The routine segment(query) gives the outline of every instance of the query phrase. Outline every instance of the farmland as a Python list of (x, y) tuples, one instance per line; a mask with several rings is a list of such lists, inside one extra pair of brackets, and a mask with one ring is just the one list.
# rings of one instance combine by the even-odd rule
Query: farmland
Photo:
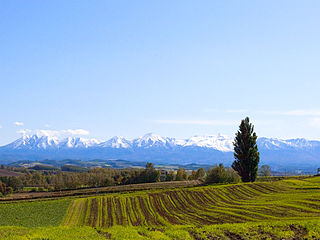
[[(30, 238), (23, 238), (21, 234), (21, 239), (32, 239), (32, 236), (43, 237), (49, 231), (74, 235), (82, 233), (88, 239), (110, 238), (115, 239), (252, 239), (262, 238), (267, 239), (320, 239), (320, 233), (320, 176), (310, 178), (295, 178), (278, 181), (234, 184), (170, 189), (154, 189), (131, 192), (112, 193), (95, 196), (62, 198), (57, 200), (5, 203), (0, 204), (1, 216), (6, 215), (0, 218), (0, 234), (8, 239), (19, 239), (16, 234), (23, 232), (27, 233)], [(41, 220), (28, 221), (28, 219), (39, 218)], [(60, 239), (57, 237), (49, 237), (49, 239)], [(51, 222), (47, 220), (53, 218)]]
[(15, 226), (35, 227), (44, 226), (55, 226), (60, 224), (63, 219), (66, 212), (71, 201), (67, 199), (62, 200), (42, 201), (24, 202), (10, 203), (0, 204), (0, 226), (6, 225)]
[(49, 192), (28, 192), (18, 193), (7, 196), (0, 198), (0, 201), (9, 202), (7, 201), (25, 200), (29, 200), (49, 198), (60, 198), (74, 196), (103, 194), (108, 193), (136, 191), (148, 190), (157, 189), (167, 189), (174, 188), (189, 187), (196, 186), (202, 183), (201, 181), (197, 180), (192, 180), (190, 181), (184, 181), (164, 182), (160, 182), (137, 184), (131, 184), (125, 185), (104, 187), (94, 188), (88, 188), (72, 190), (68, 190)]
[(74, 226), (110, 227), (115, 225), (128, 226), (154, 226), (179, 225), (203, 225), (256, 221), (264, 221), (284, 219), (291, 219), (316, 217), (320, 217), (320, 212), (319, 189), (313, 190), (314, 182), (303, 180), (288, 180), (285, 182), (279, 182), (265, 183), (267, 182), (219, 186), (212, 186), (147, 193), (125, 194), (117, 194), (110, 196), (91, 197), (83, 199), (75, 199), (70, 206), (63, 225)]

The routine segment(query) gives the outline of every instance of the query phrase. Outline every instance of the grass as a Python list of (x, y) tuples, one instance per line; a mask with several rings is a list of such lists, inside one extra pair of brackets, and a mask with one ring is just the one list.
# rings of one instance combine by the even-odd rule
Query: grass
[[(146, 190), (128, 193), (115, 193), (91, 197), (41, 201), (0, 204), (0, 225), (8, 225), (16, 227), (0, 227), (0, 239), (104, 239), (108, 238), (115, 239), (240, 239), (320, 239), (320, 177), (306, 178), (286, 178), (280, 181), (275, 181), (195, 187), (187, 188)], [(60, 238), (60, 233), (66, 237)]]
[(59, 240), (76, 239), (99, 240), (106, 239), (109, 235), (104, 234), (99, 234), (95, 229), (88, 227), (75, 228), (65, 227), (45, 227), (37, 228), (15, 227), (0, 227), (0, 232), (1, 240)]
[(48, 192), (48, 189), (36, 187), (24, 187), (23, 190), (23, 192), (35, 192), (39, 191), (40, 188), (41, 190), (41, 192)]
[(288, 221), (265, 222), (255, 223), (229, 224), (205, 226), (200, 228), (193, 228), (190, 232), (193, 237), (198, 240), (205, 239), (244, 239), (248, 240), (263, 239), (320, 239), (320, 220)]
[(222, 240), (235, 239), (249, 240), (264, 239), (276, 240), (285, 239), (320, 239), (320, 220), (308, 220), (296, 221), (289, 220), (285, 221), (265, 222), (252, 223), (254, 222), (229, 224), (209, 225), (198, 227), (187, 225), (175, 225), (164, 227), (154, 227), (154, 228), (138, 226), (139, 227), (121, 226), (115, 226), (105, 229), (96, 229), (89, 227), (65, 227), (61, 226), (55, 227), (41, 227), (35, 228), (0, 226), (0, 235), (2, 240), (54, 240), (75, 239), (100, 240), (98, 239), (129, 240), (148, 240), (152, 239), (165, 240), (193, 240), (218, 239)]
[(0, 226), (8, 225), (11, 226), (40, 227), (38, 226), (56, 226), (60, 224), (64, 218), (67, 210), (71, 200), (63, 199), (61, 200), (46, 201), (28, 202), (6, 203), (0, 204)]

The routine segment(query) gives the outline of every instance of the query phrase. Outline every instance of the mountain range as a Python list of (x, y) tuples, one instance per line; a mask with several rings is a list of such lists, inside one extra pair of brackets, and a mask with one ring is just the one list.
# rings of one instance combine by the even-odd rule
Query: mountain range
[[(150, 133), (141, 137), (130, 140), (123, 137), (116, 136), (106, 141), (99, 141), (95, 139), (91, 139), (79, 137), (71, 137), (61, 138), (54, 136), (36, 135), (26, 135), (7, 145), (0, 147), (0, 163), (9, 163), (20, 160), (37, 160), (50, 159), (54, 160), (71, 159), (87, 160), (98, 159), (120, 159), (132, 161), (150, 162), (168, 164), (213, 164), (223, 163), (229, 166), (233, 160), (233, 138), (220, 134), (216, 136), (196, 136), (186, 139), (179, 139), (159, 136), (155, 134)], [(260, 154), (260, 160), (261, 164), (269, 164), (274, 170), (303, 171), (315, 171), (317, 167), (320, 167), (320, 141), (312, 141), (301, 138), (297, 139), (290, 139), (286, 140), (273, 138), (259, 138), (257, 142)]]

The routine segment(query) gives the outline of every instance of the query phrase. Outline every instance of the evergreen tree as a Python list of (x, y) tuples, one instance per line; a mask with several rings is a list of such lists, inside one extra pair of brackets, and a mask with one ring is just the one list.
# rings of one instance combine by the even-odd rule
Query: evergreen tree
[(249, 118), (247, 117), (240, 123), (239, 130), (236, 134), (234, 145), (234, 154), (235, 160), (232, 165), (232, 168), (240, 175), (243, 182), (251, 182), (255, 181), (258, 172), (259, 154), (256, 142), (257, 136), (254, 130), (254, 126), (249, 122)]

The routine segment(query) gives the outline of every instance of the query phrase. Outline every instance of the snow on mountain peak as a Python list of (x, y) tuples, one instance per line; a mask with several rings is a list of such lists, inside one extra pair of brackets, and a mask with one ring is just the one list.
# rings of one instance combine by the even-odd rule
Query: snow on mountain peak
[(168, 138), (164, 138), (159, 135), (157, 135), (152, 133), (148, 133), (141, 137), (137, 138), (133, 140), (133, 145), (140, 147), (149, 148), (153, 146), (161, 147), (167, 147), (173, 144), (174, 143), (174, 139)]
[(78, 148), (87, 148), (93, 146), (94, 146), (100, 143), (99, 141), (95, 139), (91, 139), (78, 137), (67, 137), (60, 142), (59, 147)]
[(67, 148), (86, 148), (90, 147), (99, 143), (99, 141), (95, 139), (89, 139), (77, 137), (74, 137), (60, 138), (56, 136), (51, 136), (38, 134), (28, 135), (26, 134), (12, 143), (6, 146), (6, 147), (16, 149), (44, 149)]
[(190, 138), (185, 140), (182, 144), (184, 146), (193, 146), (211, 148), (215, 149), (220, 151), (227, 152), (233, 151), (233, 138), (223, 135), (219, 134), (216, 136), (212, 135), (202, 136), (194, 136)]
[(118, 148), (129, 148), (131, 146), (131, 142), (123, 137), (115, 136), (113, 137), (107, 141), (100, 144), (99, 146), (105, 147)]
[(319, 141), (313, 141), (307, 140), (303, 138), (291, 139), (284, 139), (272, 138), (268, 138), (262, 137), (264, 138), (259, 138), (257, 142), (258, 142), (259, 147), (260, 147), (271, 150), (277, 149), (280, 150), (280, 149), (297, 148), (303, 149), (310, 148), (317, 146), (320, 146)]
[(152, 133), (148, 133), (143, 136), (139, 138), (142, 140), (147, 141), (151, 140), (155, 142), (156, 141), (165, 141), (164, 138), (159, 135)]

